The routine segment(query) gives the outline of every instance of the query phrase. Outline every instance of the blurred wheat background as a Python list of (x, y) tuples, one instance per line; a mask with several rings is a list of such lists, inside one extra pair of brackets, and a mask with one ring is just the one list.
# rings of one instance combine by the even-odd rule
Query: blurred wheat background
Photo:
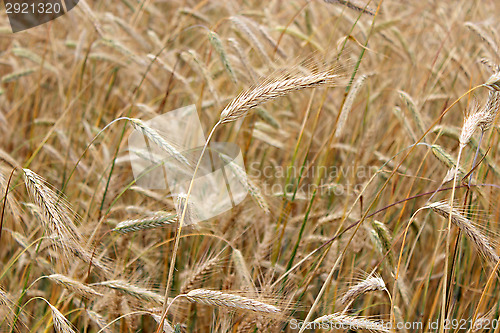
[[(2, 203), (0, 250), (0, 332), (250, 332), (299, 332), (298, 322), (344, 323), (344, 331), (388, 331), (389, 322), (397, 332), (499, 331), (500, 304), (498, 265), (500, 178), (498, 110), (499, 21), (500, 5), (495, 1), (360, 1), (254, 1), (170, 1), (140, 0), (103, 1), (81, 0), (76, 8), (60, 18), (30, 30), (12, 34), (3, 6), (0, 12), (0, 184)], [(220, 120), (222, 111), (243, 91), (265, 94), (251, 89), (263, 83), (275, 83), (267, 102), (251, 108), (247, 99), (237, 110), (244, 110), (216, 128), (212, 141), (233, 142), (241, 148), (247, 171), (249, 196), (237, 207), (208, 221), (187, 225), (177, 234), (182, 209), (167, 190), (150, 190), (135, 183), (128, 155), (127, 136), (137, 130), (154, 137), (142, 124), (151, 118), (194, 103), (206, 134)], [(284, 84), (320, 73), (336, 76), (332, 82), (322, 79), (308, 86), (278, 93)]]

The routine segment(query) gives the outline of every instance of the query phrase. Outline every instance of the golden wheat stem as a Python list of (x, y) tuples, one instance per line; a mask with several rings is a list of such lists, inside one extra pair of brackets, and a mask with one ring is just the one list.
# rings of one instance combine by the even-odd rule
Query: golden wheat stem
[(146, 314), (150, 315), (152, 313), (148, 311), (134, 311), (136, 312), (131, 312), (123, 315), (117, 318), (110, 322), (105, 326), (100, 329), (97, 333), (101, 333), (104, 332), (113, 324), (128, 316), (136, 315), (141, 314)]
[[(86, 147), (76, 162), (74, 166), (71, 170), (68, 177), (64, 183), (63, 188), (62, 186), (61, 192), (64, 193), (67, 185), (69, 184), (69, 181), (74, 173), (77, 167), (85, 155), (86, 153), (90, 148), (103, 132), (116, 122), (123, 120), (131, 121), (131, 118), (127, 117), (120, 117), (115, 119), (102, 128), (94, 137)], [(93, 237), (90, 237), (91, 241)]]
[(497, 275), (497, 270), (499, 269), (500, 263), (500, 259), (499, 259), (496, 264), (489, 276), (480, 298), (472, 318), (472, 323), (475, 324), (477, 318), (479, 313), (480, 307), (485, 297), (490, 286), (494, 279)]
[(52, 315), (52, 319), (54, 328), (57, 333), (77, 333), (73, 329), (71, 322), (65, 318), (63, 314), (54, 306), (47, 300), (42, 297), (38, 296), (30, 299), (23, 305), (23, 308), (27, 306), (28, 303), (35, 300), (41, 300), (45, 302), (49, 307), (51, 311)]
[[(440, 333), (444, 330), (445, 321), (448, 319), (448, 315), (446, 312), (447, 295), (448, 293), (447, 286), (449, 263), (449, 258), (451, 242), (451, 232), (450, 232), (452, 221), (452, 215), (450, 212), (448, 219), (447, 233), (446, 242), (446, 250), (445, 259), (443, 280), (442, 295), (442, 302), (441, 309), (442, 313), (440, 317), (441, 324), (440, 327)], [(458, 171), (462, 150), (464, 146), (461, 143), (460, 146), (457, 158), (457, 166), (453, 180), (452, 190), (450, 198), (450, 209), (453, 210), (453, 204), (456, 186), (456, 182), (458, 175)]]
[[(167, 281), (165, 293), (165, 300), (168, 300), (168, 295), (170, 287), (172, 282), (176, 259), (177, 252), (179, 247), (180, 237), (183, 225), (186, 215), (188, 204), (185, 204), (182, 210), (180, 218), (178, 221), (178, 226), (173, 249), (172, 254)], [(205, 152), (212, 137), (216, 129), (221, 123), (220, 119), (213, 127), (210, 133), (207, 138), (200, 155), (193, 173), (186, 195), (185, 199), (187, 203), (193, 187), (195, 178)], [(166, 319), (167, 311), (168, 307), (166, 302), (164, 302), (163, 311), (160, 322), (161, 323)], [(160, 324), (156, 332), (156, 333), (160, 333), (162, 328)]]
[(160, 323), (166, 319), (166, 316), (170, 308), (175, 301), (176, 300), (179, 298), (184, 297), (186, 297), (186, 294), (180, 294), (173, 298), (171, 302), (165, 302), (165, 304), (169, 303), (165, 311), (165, 315), (160, 318), (159, 322)]
[[(401, 245), (397, 264), (396, 269), (394, 280), (395, 280), (393, 288), (393, 292), (394, 298), (397, 298), (396, 290), (398, 283), (398, 281), (401, 265), (403, 255), (403, 251), (405, 247), (406, 242), (406, 238), (410, 227), (416, 216), (420, 211), (425, 209), (425, 207), (421, 207), (415, 211), (410, 218), (409, 222), (408, 222), (403, 235), (403, 239)], [(394, 306), (391, 306), (391, 318), (394, 318)], [(393, 299), (391, 297), (391, 305), (394, 305)]]
[(486, 131), (482, 130), (478, 142), (478, 146), (475, 153), (472, 165), (473, 170), (472, 170), (468, 180), (468, 183), (470, 186), (473, 176), (475, 170), (474, 169), (476, 165), (477, 158), (479, 154), (480, 148), (484, 134), (484, 132)]

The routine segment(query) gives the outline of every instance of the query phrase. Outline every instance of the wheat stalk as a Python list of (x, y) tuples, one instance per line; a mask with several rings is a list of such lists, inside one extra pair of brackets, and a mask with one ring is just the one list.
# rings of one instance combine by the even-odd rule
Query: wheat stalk
[(469, 228), (467, 224), (456, 224), (461, 221), (457, 219), (458, 213), (453, 209), (453, 205), (461, 156), (465, 147), (478, 127), (480, 122), (483, 117), (483, 112), (479, 111), (477, 104), (473, 102), (470, 107), (470, 111), (466, 117), (463, 125), (459, 139), (459, 148), (457, 158), (457, 166), (454, 168), (455, 174), (453, 178), (453, 182), (451, 194), (448, 205), (436, 206), (440, 214), (446, 214), (445, 208), (449, 209), (447, 215), (442, 215), (447, 217), (448, 221), (447, 226), (446, 245), (445, 264), (445, 268), (443, 281), (441, 310), (442, 314), (441, 320), (441, 324), (444, 324), (444, 322), (447, 318), (446, 308), (448, 287), (447, 286), (449, 262), (449, 253), (451, 245), (451, 224), (454, 223), (460, 228), (464, 230), (467, 235), (472, 238), (474, 244), (478, 245), (479, 239), (475, 238), (476, 233), (472, 232), (473, 230)]
[[(201, 163), (202, 158), (215, 131), (220, 124), (234, 121), (246, 115), (249, 110), (265, 102), (284, 95), (290, 92), (312, 87), (316, 87), (324, 85), (333, 84), (339, 76), (331, 74), (329, 72), (322, 72), (311, 75), (267, 83), (263, 83), (256, 88), (245, 92), (241, 94), (228, 105), (221, 113), (220, 119), (212, 128), (206, 140), (195, 168), (184, 200), (189, 202), (189, 197), (191, 193), (196, 175)], [(189, 209), (189, 205), (184, 205), (181, 214), (179, 211), (179, 220), (170, 267), (165, 290), (165, 299), (168, 299), (168, 293), (172, 282), (176, 258), (179, 245), (180, 237), (186, 216)], [(165, 303), (162, 317), (163, 321), (166, 317), (168, 307)], [(159, 333), (159, 327), (156, 333)]]

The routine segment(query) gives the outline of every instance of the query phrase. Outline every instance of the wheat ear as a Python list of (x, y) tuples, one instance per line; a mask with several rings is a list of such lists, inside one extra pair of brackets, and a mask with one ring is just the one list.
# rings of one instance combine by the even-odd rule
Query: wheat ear
[(166, 226), (172, 224), (177, 221), (177, 214), (166, 214), (162, 212), (149, 217), (144, 218), (140, 219), (128, 220), (118, 223), (112, 231), (122, 234), (139, 231), (157, 228)]
[(461, 214), (454, 208), (452, 208), (447, 202), (435, 202), (426, 206), (445, 218), (451, 218), (451, 222), (464, 232), (464, 233), (474, 245), (479, 252), (494, 265), (500, 260), (500, 257), (496, 253), (487, 236), (482, 233), (478, 228), (473, 225), (472, 221)]
[(33, 301), (34, 300), (42, 300), (48, 305), (51, 310), (53, 320), (53, 324), (54, 328), (57, 333), (76, 333), (73, 329), (71, 322), (67, 319), (64, 316), (59, 310), (44, 298), (42, 297), (34, 297), (29, 300), (25, 305), (29, 302)]
[(231, 64), (227, 56), (227, 54), (223, 44), (219, 36), (216, 32), (212, 31), (209, 31), (208, 36), (210, 42), (219, 56), (220, 59), (225, 69), (228, 73), (230, 78), (235, 84), (237, 83), (237, 79)]
[(201, 284), (204, 279), (216, 266), (220, 261), (219, 257), (215, 257), (205, 261), (200, 265), (197, 266), (191, 273), (187, 279), (183, 283), (180, 289), (180, 294), (184, 294), (194, 289)]
[[(481, 133), (472, 165), (474, 169), (480, 149), (481, 144), (484, 134), (493, 124), (499, 111), (500, 97), (500, 91), (491, 90), (488, 95), (487, 101), (482, 111), (482, 117), (479, 122), (478, 126), (481, 128)], [(469, 177), (469, 185), (472, 180), (474, 171), (473, 169)], [(497, 68), (496, 73), (500, 72), (500, 68)], [(497, 169), (493, 167), (494, 171)]]
[[(174, 333), (174, 329), (172, 327), (167, 321), (166, 318), (163, 322), (163, 332), (166, 333)], [(161, 322), (161, 316), (155, 314), (151, 314), (152, 317), (160, 326)]]
[(125, 281), (121, 280), (113, 280), (111, 281), (106, 281), (92, 284), (92, 285), (103, 286), (119, 291), (130, 296), (150, 302), (154, 302), (159, 304), (163, 304), (164, 299), (161, 295), (144, 288), (137, 286)]
[(223, 154), (218, 154), (221, 158), (227, 165), (232, 172), (241, 184), (245, 189), (252, 197), (263, 211), (267, 214), (271, 213), (270, 212), (269, 206), (265, 198), (262, 194), (258, 186), (250, 179), (246, 173), (238, 164), (233, 161), (227, 156)]
[(149, 126), (145, 124), (141, 119), (131, 118), (130, 121), (133, 127), (138, 131), (144, 134), (148, 138), (156, 144), (156, 145), (164, 150), (179, 162), (181, 162), (181, 165), (185, 165), (190, 166), (189, 162), (181, 153), (177, 151), (177, 149), (170, 144), (155, 130)]
[(373, 16), (375, 15), (375, 11), (366, 5), (357, 0), (324, 0), (325, 2), (330, 3), (337, 3), (345, 6), (348, 8)]
[(314, 74), (285, 79), (259, 84), (253, 89), (242, 92), (238, 97), (225, 107), (220, 116), (220, 123), (226, 123), (231, 122), (246, 116), (249, 110), (254, 108), (266, 102), (285, 95), (291, 92), (311, 88), (323, 86), (331, 86), (337, 82), (338, 76), (328, 72), (320, 72)]
[(338, 118), (337, 124), (337, 128), (335, 133), (335, 137), (337, 138), (341, 137), (342, 134), (349, 115), (351, 111), (354, 101), (359, 91), (362, 86), (368, 75), (361, 75), (355, 82), (349, 92), (343, 105)]
[(364, 294), (372, 291), (383, 290), (387, 290), (385, 284), (384, 280), (379, 276), (371, 276), (367, 278), (351, 287), (344, 295), (340, 301), (344, 304), (351, 302), (360, 296)]
[(485, 86), (491, 90), (496, 92), (500, 91), (500, 71), (498, 71), (491, 76), (484, 85)]
[(280, 313), (281, 311), (278, 307), (259, 301), (250, 298), (218, 291), (203, 289), (195, 289), (184, 295), (185, 298), (192, 302), (215, 306), (218, 307), (222, 307), (234, 309), (246, 310), (263, 313)]
[(81, 238), (71, 219), (69, 209), (63, 199), (56, 194), (46, 183), (44, 179), (34, 172), (28, 169), (23, 169), (25, 178), (25, 182), (28, 192), (35, 203), (42, 213), (42, 224), (49, 235), (54, 234), (55, 238), (51, 238), (57, 246), (63, 249), (68, 257), (70, 253), (74, 253), (74, 248), (79, 247), (78, 242)]
[(82, 296), (90, 298), (98, 296), (104, 296), (92, 288), (80, 282), (60, 274), (54, 274), (47, 276), (47, 278), (61, 285), (67, 289), (76, 293)]
[(107, 327), (107, 323), (104, 317), (98, 313), (90, 310), (86, 310), (87, 315), (91, 321), (95, 323), (103, 332), (107, 333), (111, 332)]
[(489, 91), (488, 98), (483, 110), (484, 110), (483, 118), (480, 120), (479, 125), (483, 132), (489, 129), (493, 124), (499, 111), (500, 101), (500, 91)]

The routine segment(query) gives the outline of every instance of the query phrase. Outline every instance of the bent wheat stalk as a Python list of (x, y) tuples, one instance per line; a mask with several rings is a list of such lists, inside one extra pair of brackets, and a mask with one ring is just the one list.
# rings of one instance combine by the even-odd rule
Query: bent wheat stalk
[(24, 307), (29, 303), (35, 300), (41, 300), (45, 302), (49, 307), (51, 311), (52, 315), (54, 330), (58, 333), (76, 333), (71, 322), (54, 306), (47, 300), (45, 298), (37, 296), (28, 300), (24, 305)]

